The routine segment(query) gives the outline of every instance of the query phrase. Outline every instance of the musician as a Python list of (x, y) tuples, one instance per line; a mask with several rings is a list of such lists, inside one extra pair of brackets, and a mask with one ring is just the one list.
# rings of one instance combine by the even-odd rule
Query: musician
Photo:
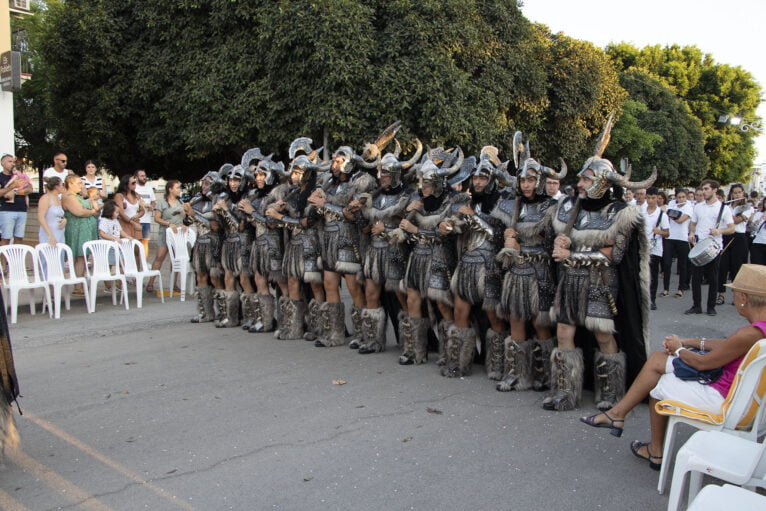
[(734, 233), (723, 236), (722, 245), (728, 248), (721, 253), (719, 266), (718, 295), (715, 305), (722, 305), (725, 301), (725, 289), (724, 285), (729, 279), (733, 280), (737, 274), (741, 265), (747, 262), (748, 256), (748, 244), (747, 223), (754, 210), (747, 201), (743, 185), (739, 184), (731, 184), (727, 200), (728, 205), (731, 209), (734, 225)]
[(766, 213), (763, 212), (766, 210), (766, 199), (762, 199), (759, 206), (750, 221), (754, 234), (752, 244), (750, 249), (751, 263), (756, 264), (766, 265)]
[(690, 193), (686, 188), (676, 188), (675, 193), (675, 200), (669, 202), (667, 211), (669, 222), (669, 235), (664, 246), (668, 249), (663, 253), (664, 273), (663, 279), (664, 289), (662, 296), (668, 296), (670, 287), (670, 280), (672, 273), (672, 262), (674, 257), (678, 259), (679, 280), (678, 289), (674, 297), (683, 298), (684, 291), (688, 291), (690, 280), (688, 255), (689, 249), (689, 225), (693, 207), (689, 199)]
[[(689, 230), (689, 242), (693, 244), (703, 242), (717, 245), (719, 254), (703, 264), (699, 266), (692, 264), (691, 271), (691, 279), (693, 302), (692, 307), (685, 311), (685, 314), (702, 314), (701, 303), (701, 291), (703, 275), (708, 280), (707, 314), (713, 316), (717, 314), (715, 308), (717, 293), (720, 252), (723, 246), (722, 234), (733, 234), (735, 228), (731, 212), (725, 205), (717, 199), (717, 192), (719, 188), (719, 184), (716, 180), (706, 179), (701, 184), (702, 201), (696, 204), (693, 210)], [(712, 241), (706, 242), (707, 238)]]
[[(551, 410), (570, 410), (580, 405), (584, 371), (583, 349), (589, 358), (591, 347), (596, 347), (593, 365), (596, 404), (599, 409), (612, 407), (624, 394), (627, 373), (629, 380), (636, 375), (646, 358), (645, 344), (648, 328), (648, 244), (643, 229), (644, 220), (639, 206), (630, 206), (612, 197), (611, 186), (617, 185), (633, 189), (641, 189), (652, 184), (656, 176), (656, 169), (644, 182), (634, 183), (614, 169), (611, 163), (601, 157), (608, 142), (612, 121), (610, 117), (597, 145), (595, 155), (588, 159), (578, 175), (578, 200), (568, 198), (559, 202), (552, 222), (556, 237), (553, 244), (552, 258), (559, 264), (560, 279), (551, 313), (557, 322), (558, 347), (551, 353), (552, 393), (543, 400), (543, 408)], [(578, 325), (591, 333), (580, 337), (578, 347), (574, 341)]]
[(659, 190), (655, 187), (651, 187), (646, 190), (646, 209), (641, 212), (645, 218), (644, 226), (646, 235), (649, 241), (650, 249), (650, 292), (651, 310), (656, 310), (657, 308), (655, 301), (658, 284), (659, 273), (662, 262), (664, 246), (663, 241), (669, 234), (669, 227), (668, 217), (658, 204)]

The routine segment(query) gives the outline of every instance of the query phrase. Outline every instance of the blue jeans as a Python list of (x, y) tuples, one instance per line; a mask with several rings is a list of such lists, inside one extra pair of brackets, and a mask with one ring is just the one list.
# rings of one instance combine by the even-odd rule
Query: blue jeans
[(142, 233), (142, 239), (148, 239), (150, 238), (151, 228), (151, 223), (141, 223)]
[(27, 212), (7, 211), (0, 211), (0, 231), (2, 234), (2, 239), (9, 240), (15, 237), (20, 239), (24, 237), (27, 216)]

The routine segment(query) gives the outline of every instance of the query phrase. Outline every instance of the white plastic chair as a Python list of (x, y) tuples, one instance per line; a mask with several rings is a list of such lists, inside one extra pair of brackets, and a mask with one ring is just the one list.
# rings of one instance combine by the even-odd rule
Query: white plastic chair
[[(136, 282), (136, 296), (137, 308), (142, 308), (143, 280), (147, 277), (155, 276), (159, 278), (159, 285), (161, 301), (164, 303), (164, 292), (161, 273), (159, 270), (151, 270), (147, 262), (144, 250), (143, 244), (137, 240), (133, 239), (122, 239), (120, 242), (120, 248), (122, 256), (123, 268), (125, 277), (130, 278), (134, 278)], [(137, 264), (136, 251), (138, 251), (138, 258), (140, 261), (140, 266)]]
[(731, 509), (732, 510), (761, 510), (766, 509), (766, 497), (765, 497), (754, 492), (730, 485), (719, 486), (712, 484), (706, 486), (697, 496), (694, 501), (688, 509), (688, 511), (718, 511)]
[[(91, 256), (91, 264), (86, 266), (87, 277), (90, 284), (90, 292), (92, 299), (90, 305), (90, 312), (95, 312), (95, 308), (97, 293), (97, 287), (99, 282), (104, 281), (121, 282), (122, 286), (121, 291), (126, 310), (129, 309), (126, 278), (122, 272), (119, 244), (113, 241), (103, 240), (86, 241), (83, 245), (83, 253), (86, 259)], [(112, 297), (113, 305), (117, 305), (116, 290), (116, 286), (112, 285)], [(110, 252), (114, 254), (114, 263), (113, 270), (110, 268), (109, 257)]]
[(194, 292), (195, 279), (196, 275), (190, 263), (190, 249), (194, 244), (196, 240), (196, 231), (187, 228), (185, 232), (174, 232), (168, 228), (166, 231), (166, 242), (168, 249), (171, 262), (171, 278), (170, 276), (171, 290), (176, 275), (178, 275), (181, 291), (180, 300), (185, 301), (187, 282), (187, 277), (190, 284), (190, 293)]
[(761, 339), (748, 351), (740, 365), (729, 393), (717, 413), (712, 413), (691, 407), (685, 403), (669, 400), (660, 401), (654, 406), (657, 414), (669, 416), (664, 442), (663, 459), (658, 482), (658, 493), (664, 492), (677, 426), (683, 423), (705, 431), (721, 431), (755, 441), (766, 433), (766, 407), (761, 406), (766, 395), (766, 339)]
[[(698, 431), (681, 448), (676, 457), (668, 506), (668, 511), (678, 511), (685, 484), (686, 475), (689, 474), (689, 485), (688, 500), (691, 502), (699, 492), (703, 475), (708, 475), (736, 485), (752, 487), (766, 487), (766, 445), (721, 431)], [(735, 506), (727, 505), (718, 509), (745, 509)]]
[[(35, 315), (35, 300), (33, 290), (40, 288), (44, 291), (44, 304), (48, 305), (49, 315), (52, 315), (51, 299), (48, 284), (40, 278), (39, 266), (37, 256), (33, 248), (22, 244), (10, 244), (0, 247), (0, 258), (4, 258), (8, 269), (7, 275), (3, 270), (0, 263), (0, 273), (3, 289), (10, 298), (5, 302), (9, 304), (11, 315), (11, 323), (16, 324), (17, 318), (19, 292), (23, 289), (30, 290), (29, 296), (30, 314)], [(27, 262), (28, 256), (31, 263), (32, 274), (30, 278)]]
[(44, 267), (47, 274), (45, 280), (53, 289), (54, 319), (60, 319), (61, 300), (63, 294), (66, 310), (70, 310), (71, 286), (77, 284), (82, 284), (85, 296), (86, 306), (90, 313), (90, 296), (86, 279), (82, 277), (77, 277), (75, 272), (73, 255), (70, 247), (63, 243), (57, 243), (55, 247), (47, 243), (40, 243), (35, 248), (39, 263), (41, 274)]

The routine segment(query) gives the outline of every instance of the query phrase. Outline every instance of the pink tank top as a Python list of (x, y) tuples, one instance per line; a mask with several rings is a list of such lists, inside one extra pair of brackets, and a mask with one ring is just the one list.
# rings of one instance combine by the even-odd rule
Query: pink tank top
[[(725, 398), (728, 394), (744, 356), (736, 359), (730, 362), (723, 367), (723, 372), (720, 378), (709, 386), (713, 387)], [(766, 321), (757, 321), (750, 325), (760, 329), (766, 338)]]

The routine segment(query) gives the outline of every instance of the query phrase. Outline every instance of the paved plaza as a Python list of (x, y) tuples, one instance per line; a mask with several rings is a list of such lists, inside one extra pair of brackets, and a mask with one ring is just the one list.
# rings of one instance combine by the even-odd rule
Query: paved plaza
[[(250, 334), (238, 329), (216, 329), (210, 324), (190, 325), (196, 302), (145, 297), (143, 309), (114, 307), (102, 293), (95, 314), (87, 314), (81, 299), (57, 321), (21, 308), (18, 322), (11, 330), (24, 415), (16, 417), (22, 437), (21, 450), (9, 452), (0, 475), (0, 509), (224, 510), (411, 509), (478, 510), (665, 509), (668, 496), (656, 494), (657, 473), (629, 453), (630, 440), (648, 440), (648, 409), (644, 404), (628, 417), (622, 439), (581, 424), (577, 418), (595, 411), (591, 393), (586, 391), (582, 410), (551, 413), (540, 408), (541, 394), (530, 392), (498, 393), (477, 364), (471, 377), (450, 380), (439, 376), (434, 357), (424, 366), (400, 366), (392, 335), (386, 353), (363, 356), (345, 347), (319, 349), (304, 341), (278, 341), (270, 334)], [(682, 315), (692, 299), (676, 297), (657, 298), (659, 310), (652, 313), (652, 346), (657, 347), (666, 333), (713, 338), (727, 335), (745, 322), (729, 303), (718, 307), (718, 317)]]

